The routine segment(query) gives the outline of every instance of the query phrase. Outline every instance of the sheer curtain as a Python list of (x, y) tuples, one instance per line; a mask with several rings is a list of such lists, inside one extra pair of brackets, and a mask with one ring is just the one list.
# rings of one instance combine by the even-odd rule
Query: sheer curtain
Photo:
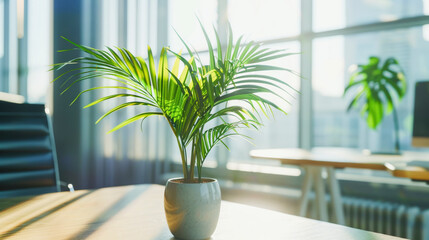
[[(80, 91), (95, 86), (99, 86), (110, 81), (102, 79), (93, 79), (82, 83), (63, 96), (54, 95), (54, 122), (58, 155), (61, 172), (65, 179), (72, 182), (80, 188), (90, 188), (129, 184), (162, 182), (162, 174), (169, 171), (170, 154), (172, 146), (172, 136), (168, 130), (168, 125), (163, 118), (147, 118), (143, 123), (135, 122), (111, 134), (106, 133), (121, 122), (141, 112), (145, 108), (135, 108), (129, 107), (111, 115), (96, 125), (94, 123), (102, 114), (126, 100), (109, 100), (104, 103), (83, 110), (82, 107), (100, 97), (117, 92), (111, 89), (95, 91), (86, 94), (71, 108), (66, 107), (67, 102)], [(145, 1), (130, 0), (126, 1), (110, 0), (86, 1), (82, 0), (71, 3), (64, 1), (55, 1), (55, 24), (62, 25), (55, 27), (54, 38), (61, 36), (67, 37), (82, 44), (96, 48), (115, 47), (125, 47), (137, 55), (147, 57), (147, 44), (151, 45), (153, 52), (159, 52), (158, 46), (166, 45), (163, 41), (165, 19), (161, 18), (164, 10), (164, 1), (149, 0)], [(56, 50), (71, 48), (64, 41), (56, 39)], [(55, 62), (67, 61), (67, 56), (63, 53), (56, 53)], [(72, 26), (67, 22), (75, 20), (80, 23)], [(57, 83), (54, 90), (58, 92), (61, 83)], [(75, 13), (69, 12), (75, 7)]]

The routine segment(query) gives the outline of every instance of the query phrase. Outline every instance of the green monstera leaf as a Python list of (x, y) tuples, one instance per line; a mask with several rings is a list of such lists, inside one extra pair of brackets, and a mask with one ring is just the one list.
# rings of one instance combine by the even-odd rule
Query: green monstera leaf
[[(346, 111), (356, 108), (360, 110), (361, 116), (365, 118), (369, 128), (374, 129), (381, 123), (385, 115), (394, 112), (395, 129), (398, 135), (399, 129), (397, 115), (395, 105), (395, 97), (399, 101), (405, 96), (407, 88), (407, 83), (403, 72), (398, 62), (395, 58), (388, 58), (382, 63), (378, 57), (371, 56), (367, 65), (358, 65), (358, 69), (351, 77), (349, 83), (345, 89), (344, 94), (354, 94), (352, 99)], [(399, 150), (399, 141), (397, 136), (395, 149)]]

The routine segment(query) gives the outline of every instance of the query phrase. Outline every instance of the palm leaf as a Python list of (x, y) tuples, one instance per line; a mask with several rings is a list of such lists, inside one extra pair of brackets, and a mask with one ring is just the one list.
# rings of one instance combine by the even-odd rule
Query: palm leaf
[[(102, 50), (83, 46), (66, 39), (78, 49), (88, 56), (75, 58), (67, 62), (54, 65), (53, 70), (62, 70), (67, 66), (71, 67), (53, 81), (65, 78), (64, 87), (66, 92), (74, 85), (82, 81), (92, 81), (97, 78), (113, 79), (118, 85), (93, 87), (82, 91), (76, 96), (75, 101), (84, 93), (107, 88), (123, 91), (102, 97), (84, 106), (89, 107), (111, 99), (131, 97), (135, 100), (116, 105), (102, 115), (96, 122), (97, 123), (111, 114), (131, 106), (148, 106), (155, 110), (141, 112), (117, 125), (110, 132), (115, 131), (131, 123), (152, 116), (164, 116), (176, 137), (182, 159), (184, 177), (191, 182), (193, 177), (194, 167), (197, 166), (200, 179), (202, 163), (216, 144), (225, 144), (224, 139), (234, 136), (246, 137), (237, 130), (244, 128), (257, 128), (261, 125), (259, 111), (267, 116), (275, 109), (287, 113), (269, 98), (274, 97), (288, 104), (286, 96), (293, 97), (289, 90), (298, 92), (287, 83), (275, 77), (265, 74), (268, 71), (283, 71), (295, 73), (289, 69), (268, 64), (267, 62), (292, 55), (281, 51), (262, 48), (260, 44), (255, 42), (243, 43), (242, 35), (234, 44), (232, 30), (229, 24), (227, 45), (223, 49), (216, 28), (214, 32), (217, 46), (214, 47), (207, 32), (199, 22), (206, 41), (209, 57), (209, 64), (204, 64), (198, 54), (177, 34), (191, 57), (186, 60), (180, 53), (176, 53), (166, 48), (162, 48), (157, 66), (150, 46), (148, 49), (148, 59), (137, 57), (124, 48), (109, 48)], [(168, 52), (173, 53), (175, 60), (172, 68), (168, 66)], [(187, 147), (191, 148), (190, 164), (188, 170)], [(213, 128), (205, 129), (208, 122), (215, 124)], [(183, 71), (179, 71), (180, 62), (184, 64)]]
[(129, 124), (138, 120), (144, 119), (150, 116), (163, 115), (163, 113), (159, 112), (144, 112), (146, 113), (142, 113), (128, 119), (124, 121), (118, 125), (116, 126), (107, 133), (109, 133), (113, 132)]

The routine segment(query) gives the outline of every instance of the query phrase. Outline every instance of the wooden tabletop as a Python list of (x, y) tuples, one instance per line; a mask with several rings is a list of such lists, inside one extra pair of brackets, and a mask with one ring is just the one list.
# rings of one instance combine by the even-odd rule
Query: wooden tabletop
[(400, 164), (413, 160), (420, 160), (425, 159), (429, 160), (429, 154), (425, 153), (417, 153), (405, 152), (401, 155), (379, 154), (366, 154), (363, 152), (358, 150), (342, 148), (315, 148), (310, 151), (294, 148), (287, 148), (283, 149), (269, 149), (253, 150), (250, 152), (250, 156), (255, 158), (270, 159), (275, 159), (280, 161), (284, 164), (322, 166), (340, 168), (357, 168), (377, 170), (387, 170), (385, 163)]
[[(157, 185), (135, 185), (129, 186), (106, 188), (95, 190), (80, 190), (73, 193), (65, 192), (47, 194), (31, 197), (0, 199), (0, 239), (131, 239), (170, 240), (174, 239), (169, 231), (165, 218), (163, 206), (163, 195), (164, 187)], [(212, 238), (216, 240), (229, 239), (330, 239), (401, 239), (398, 238), (304, 218), (244, 205), (222, 201), (221, 212), (218, 226)]]
[(429, 183), (429, 171), (425, 168), (418, 166), (410, 166), (406, 164), (408, 163), (386, 163), (385, 165), (388, 170), (392, 175), (396, 177), (407, 178), (414, 180), (421, 181), (425, 181)]

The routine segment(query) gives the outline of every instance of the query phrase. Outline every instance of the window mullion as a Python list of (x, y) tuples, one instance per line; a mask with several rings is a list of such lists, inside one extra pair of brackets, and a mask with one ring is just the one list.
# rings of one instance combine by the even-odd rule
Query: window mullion
[[(312, 39), (303, 37), (300, 42), (301, 44), (301, 76), (303, 77), (301, 80), (301, 88), (300, 86), (301, 93), (299, 96), (300, 100), (299, 117), (299, 147), (306, 149), (310, 149), (312, 146), (312, 126), (313, 128), (312, 120), (312, 86), (311, 81), (312, 65)], [(301, 34), (305, 36), (307, 34), (312, 32), (312, 0), (301, 0)]]
[[(217, 12), (218, 18), (218, 23), (217, 21), (218, 27), (218, 32), (220, 39), (221, 42), (223, 46), (226, 46), (228, 37), (227, 34), (228, 30), (228, 22), (227, 15), (223, 14), (227, 12), (227, 6), (228, 4), (226, 0), (218, 0), (218, 14)], [(229, 150), (223, 147), (219, 147), (221, 148), (217, 148), (216, 156), (217, 164), (217, 168), (219, 169), (226, 170), (227, 168), (227, 163), (230, 157)], [(229, 141), (229, 138), (224, 141)], [(216, 121), (220, 121), (218, 118)]]

